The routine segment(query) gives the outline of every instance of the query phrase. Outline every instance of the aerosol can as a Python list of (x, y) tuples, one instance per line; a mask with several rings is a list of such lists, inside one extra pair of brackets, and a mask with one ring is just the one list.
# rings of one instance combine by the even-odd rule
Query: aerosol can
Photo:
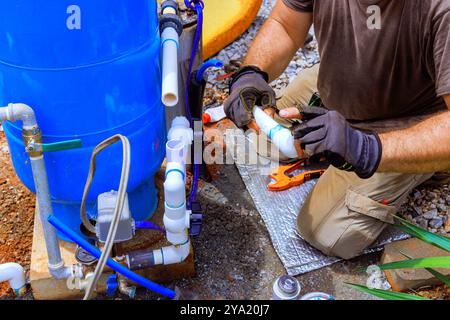
[(301, 286), (299, 282), (296, 278), (290, 276), (284, 275), (286, 276), (279, 277), (275, 282), (273, 286), (273, 295), (272, 300), (299, 300), (300, 295), (301, 291)]

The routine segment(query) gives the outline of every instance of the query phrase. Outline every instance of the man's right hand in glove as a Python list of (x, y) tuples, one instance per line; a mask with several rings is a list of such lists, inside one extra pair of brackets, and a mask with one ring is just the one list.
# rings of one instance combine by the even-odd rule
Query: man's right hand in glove
[(242, 129), (246, 127), (260, 131), (253, 118), (253, 110), (255, 106), (259, 106), (267, 113), (271, 115), (275, 114), (276, 100), (275, 92), (268, 83), (268, 75), (257, 67), (253, 66), (244, 66), (239, 71), (234, 74), (230, 83), (230, 97), (225, 101), (224, 106), (225, 112), (228, 118), (232, 120), (238, 127)]

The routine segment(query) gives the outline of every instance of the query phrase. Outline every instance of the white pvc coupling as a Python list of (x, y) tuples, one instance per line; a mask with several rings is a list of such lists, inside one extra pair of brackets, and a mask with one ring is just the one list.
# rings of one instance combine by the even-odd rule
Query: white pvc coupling
[(22, 295), (26, 284), (25, 272), (22, 266), (16, 263), (8, 263), (0, 265), (0, 282), (9, 282), (10, 287), (13, 289), (16, 295)]
[(172, 163), (174, 162), (184, 166), (186, 163), (186, 148), (187, 150), (185, 143), (181, 140), (171, 140), (167, 142), (166, 147), (166, 153), (167, 161), (168, 163)]
[(299, 157), (298, 153), (295, 147), (295, 140), (290, 130), (286, 129), (275, 121), (272, 117), (265, 113), (261, 108), (255, 107), (253, 112), (255, 120), (261, 131), (265, 133), (273, 143), (280, 151), (284, 156), (291, 158), (295, 158)]
[(163, 30), (161, 37), (162, 51), (162, 101), (165, 106), (169, 107), (173, 107), (177, 105), (179, 100), (178, 87), (178, 58), (179, 36), (176, 30), (172, 27), (168, 27)]

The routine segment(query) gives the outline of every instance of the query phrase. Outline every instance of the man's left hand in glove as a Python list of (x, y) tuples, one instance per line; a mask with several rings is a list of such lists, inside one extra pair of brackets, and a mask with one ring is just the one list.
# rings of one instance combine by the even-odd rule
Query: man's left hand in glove
[[(330, 111), (324, 108), (318, 107), (305, 107), (300, 114), (300, 117), (304, 122), (298, 125), (293, 128), (294, 137), (300, 140), (302, 147), (309, 156), (317, 156), (321, 155), (325, 156), (330, 163), (337, 168), (342, 170), (354, 172), (362, 179), (367, 179), (373, 176), (377, 170), (380, 164), (382, 155), (382, 145), (378, 134), (371, 132), (366, 132), (353, 128), (349, 122), (337, 111)], [(299, 116), (297, 111), (297, 116), (295, 110), (286, 109), (280, 112), (280, 116), (286, 118), (294, 118)]]

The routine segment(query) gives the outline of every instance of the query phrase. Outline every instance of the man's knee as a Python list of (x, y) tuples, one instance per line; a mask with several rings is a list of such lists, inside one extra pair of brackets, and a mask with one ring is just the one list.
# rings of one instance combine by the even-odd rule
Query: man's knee
[(316, 186), (307, 199), (299, 214), (297, 222), (299, 234), (314, 247), (328, 255), (349, 259), (361, 254), (365, 249), (375, 242), (379, 235), (388, 224), (393, 222), (393, 217), (410, 191), (430, 175), (385, 174), (377, 174), (369, 180), (361, 180), (355, 174), (339, 171), (331, 166), (318, 182)]
[[(388, 224), (393, 222), (393, 215), (396, 211), (395, 206), (387, 206), (373, 200), (364, 195), (354, 191), (350, 188), (344, 192), (344, 196), (325, 199), (314, 192), (309, 196), (299, 214), (297, 219), (298, 231), (301, 237), (312, 246), (329, 256), (334, 256), (346, 259), (350, 259), (359, 255), (368, 247), (376, 241), (378, 237)], [(318, 201), (321, 205), (317, 205)]]
[[(329, 212), (315, 213), (308, 212), (306, 209), (302, 209), (298, 217), (297, 223), (300, 236), (312, 246), (328, 256), (333, 256), (348, 260), (360, 255), (369, 246), (376, 241), (379, 235), (387, 225), (387, 223), (359, 212), (351, 211), (344, 202), (342, 203), (337, 203), (334, 209)], [(323, 218), (314, 224), (306, 223), (311, 220), (310, 214), (317, 214)]]

